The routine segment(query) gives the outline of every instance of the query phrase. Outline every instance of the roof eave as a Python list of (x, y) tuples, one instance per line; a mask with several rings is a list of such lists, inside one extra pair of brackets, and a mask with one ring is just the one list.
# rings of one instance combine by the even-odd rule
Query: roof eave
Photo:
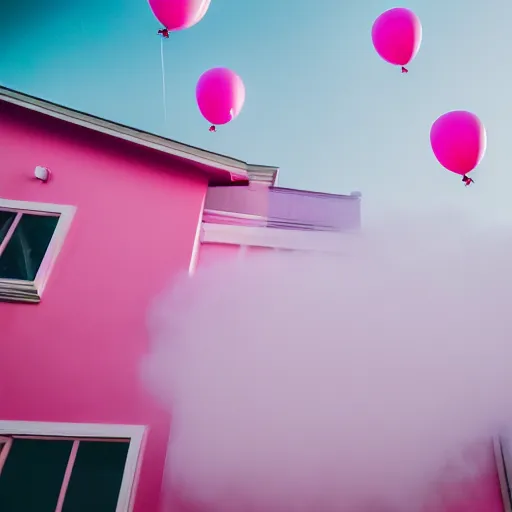
[(239, 160), (191, 146), (140, 130), (107, 120), (25, 94), (0, 86), (0, 101), (12, 104), (33, 111), (79, 126), (164, 153), (190, 163), (199, 168), (214, 179), (229, 182), (249, 182), (249, 168), (256, 167)]

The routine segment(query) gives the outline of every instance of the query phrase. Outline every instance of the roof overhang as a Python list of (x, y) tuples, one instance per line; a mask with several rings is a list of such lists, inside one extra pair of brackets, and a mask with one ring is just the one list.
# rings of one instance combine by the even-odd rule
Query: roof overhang
[(263, 181), (274, 185), (279, 168), (268, 166), (252, 165), (240, 160), (208, 151), (104, 119), (0, 86), (0, 101), (14, 105), (79, 126), (148, 148), (163, 153), (192, 165), (208, 175), (211, 181), (216, 184), (226, 184), (235, 182), (243, 184), (253, 181), (251, 176), (255, 177), (254, 181)]

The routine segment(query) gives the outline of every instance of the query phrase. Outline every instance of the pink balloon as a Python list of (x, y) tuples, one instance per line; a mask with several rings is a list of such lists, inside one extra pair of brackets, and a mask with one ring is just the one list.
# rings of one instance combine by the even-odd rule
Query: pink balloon
[(236, 118), (242, 109), (245, 99), (245, 87), (241, 78), (235, 73), (229, 69), (225, 68), (212, 68), (201, 75), (197, 83), (196, 90), (196, 98), (199, 109), (204, 118), (209, 121), (212, 125), (222, 125), (231, 121)]
[(189, 28), (199, 22), (205, 15), (210, 5), (211, 0), (148, 0), (151, 9), (158, 20), (164, 27), (170, 31), (177, 31)]
[(452, 111), (441, 116), (433, 123), (430, 133), (430, 139), (433, 152), (441, 165), (450, 171), (461, 175), (465, 175), (474, 169), (481, 161), (485, 153), (487, 142), (485, 127), (476, 115), (465, 111)]
[(422, 28), (420, 20), (413, 12), (408, 9), (402, 8), (393, 8), (380, 15), (375, 21), (372, 28), (372, 39), (374, 47), (381, 58), (394, 65), (405, 66), (414, 58), (420, 47), (422, 36)]

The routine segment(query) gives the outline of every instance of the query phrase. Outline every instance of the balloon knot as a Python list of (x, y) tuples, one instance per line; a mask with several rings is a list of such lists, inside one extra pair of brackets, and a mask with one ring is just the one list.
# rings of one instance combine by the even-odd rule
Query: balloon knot
[(213, 125), (211, 125), (209, 129), (209, 132), (215, 132), (217, 131), (215, 126)]
[(404, 73), (408, 73), (409, 72), (408, 69), (403, 66), (401, 67), (401, 71), (404, 75)]
[(167, 28), (163, 28), (163, 29), (158, 30), (158, 35), (161, 35), (163, 39), (164, 38), (168, 39), (169, 37), (169, 30)]
[(462, 182), (466, 185), (464, 186), (467, 187), (474, 183), (474, 180), (466, 175), (465, 174), (462, 178)]

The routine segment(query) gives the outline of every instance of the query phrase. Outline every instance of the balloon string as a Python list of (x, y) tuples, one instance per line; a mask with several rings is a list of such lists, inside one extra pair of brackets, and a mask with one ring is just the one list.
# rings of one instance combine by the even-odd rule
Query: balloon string
[(164, 49), (163, 36), (161, 39), (161, 61), (162, 83), (162, 87), (163, 103), (164, 117), (165, 125), (167, 125), (167, 116), (166, 93), (165, 71), (164, 58)]

